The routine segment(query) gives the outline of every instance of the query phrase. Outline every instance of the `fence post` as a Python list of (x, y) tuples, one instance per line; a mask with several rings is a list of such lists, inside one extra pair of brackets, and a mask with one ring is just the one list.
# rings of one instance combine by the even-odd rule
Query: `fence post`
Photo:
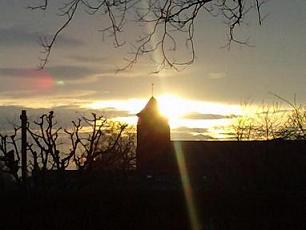
[(25, 185), (26, 181), (27, 175), (27, 137), (27, 119), (26, 110), (22, 110), (21, 117), (20, 115), (21, 123), (21, 159), (22, 177), (22, 181)]

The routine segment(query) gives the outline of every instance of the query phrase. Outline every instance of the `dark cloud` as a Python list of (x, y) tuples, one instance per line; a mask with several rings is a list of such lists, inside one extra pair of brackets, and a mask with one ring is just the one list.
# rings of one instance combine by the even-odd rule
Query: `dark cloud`
[(21, 113), (22, 108), (14, 106), (0, 106), (0, 130), (2, 131), (11, 130), (11, 129), (21, 123), (19, 117)]
[(94, 69), (93, 68), (89, 69), (89, 68), (71, 65), (63, 66), (65, 65), (62, 66), (54, 66), (48, 67), (44, 70), (40, 70), (28, 68), (0, 68), (0, 76), (15, 77), (32, 78), (37, 76), (39, 77), (43, 75), (48, 74), (52, 75), (52, 77), (58, 80), (75, 80), (88, 77), (89, 76), (98, 72)]
[[(174, 140), (221, 140), (219, 139), (221, 138), (216, 138), (210, 135), (211, 131), (210, 131), (206, 128), (195, 128), (183, 127), (179, 127), (177, 128), (171, 129), (171, 139)], [(222, 139), (227, 140), (233, 140), (235, 135), (229, 132), (221, 132), (217, 134), (224, 136)], [(220, 126), (220, 129), (222, 129), (225, 127)]]
[(189, 119), (202, 119), (204, 120), (209, 119), (207, 120), (216, 119), (227, 119), (234, 118), (237, 116), (235, 115), (226, 115), (214, 114), (210, 114), (194, 113), (189, 113), (184, 116), (184, 118)]
[[(69, 106), (59, 106), (54, 108), (44, 109), (38, 109), (26, 108), (29, 121), (33, 121), (38, 119), (42, 114), (46, 114), (50, 112), (50, 111), (54, 111), (55, 119), (58, 123), (59, 126), (66, 127), (70, 127), (73, 121), (83, 116), (90, 117), (92, 113), (103, 116), (110, 119), (115, 117), (122, 116), (129, 116), (128, 112), (124, 111), (116, 110), (112, 108), (108, 108), (99, 110), (82, 109), (77, 107)], [(16, 106), (0, 106), (0, 131), (11, 130), (14, 126), (18, 126), (20, 123), (20, 118), (21, 110), (25, 109), (24, 107)]]
[(69, 56), (68, 59), (69, 59), (76, 62), (85, 63), (90, 63), (94, 64), (99, 63), (99, 64), (104, 62), (107, 61), (107, 58), (103, 57), (99, 57), (85, 56), (80, 56), (74, 55), (76, 56)]
[(55, 78), (61, 80), (74, 80), (88, 77), (90, 75), (97, 73), (97, 70), (90, 68), (72, 65), (63, 66), (65, 65), (61, 66), (55, 66), (49, 67), (45, 70), (49, 73)]
[(172, 130), (172, 131), (177, 133), (182, 132), (186, 132), (186, 130), (189, 132), (197, 133), (201, 133), (208, 132), (208, 129), (204, 128), (196, 128), (182, 127), (178, 127), (173, 129)]
[(178, 132), (171, 130), (171, 139), (174, 140), (214, 140), (215, 138), (207, 134), (200, 133), (196, 134), (192, 132), (189, 128), (186, 127), (184, 130), (185, 131)]
[(254, 114), (259, 115), (268, 115), (272, 116), (278, 114), (284, 114), (290, 112), (292, 112), (292, 108), (284, 109), (278, 108), (280, 109), (274, 108), (273, 109), (273, 105), (271, 105), (267, 107), (262, 106), (262, 110), (264, 111), (257, 112)]
[(20, 68), (0, 68), (0, 76), (8, 76), (13, 77), (22, 75), (26, 69)]
[(123, 110), (119, 110), (115, 108), (111, 107), (106, 107), (108, 108), (104, 108), (100, 109), (100, 112), (106, 116), (110, 118), (120, 117), (124, 117), (133, 116), (135, 115), (131, 114), (127, 111)]
[(194, 134), (192, 140), (214, 140), (217, 139), (209, 135), (200, 134), (196, 134), (195, 136)]
[[(50, 34), (43, 34), (38, 32), (34, 32), (27, 29), (27, 27), (21, 26), (12, 26), (14, 27), (0, 29), (0, 46), (18, 46), (34, 44), (38, 45), (39, 43), (40, 38), (49, 39), (52, 37)], [(67, 37), (63, 35), (59, 35), (56, 44), (56, 46), (65, 47), (74, 47), (84, 45), (84, 42), (76, 39)]]

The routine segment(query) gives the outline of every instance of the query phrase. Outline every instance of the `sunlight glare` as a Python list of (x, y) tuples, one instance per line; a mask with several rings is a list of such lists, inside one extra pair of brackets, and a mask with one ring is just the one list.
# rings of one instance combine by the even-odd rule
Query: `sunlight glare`
[[(187, 99), (173, 94), (164, 94), (156, 97), (160, 109), (160, 113), (168, 119), (171, 129), (182, 127), (206, 129), (210, 132), (212, 137), (219, 138), (225, 137), (222, 133), (220, 127), (226, 127), (232, 125), (232, 117), (243, 114), (243, 111), (240, 105), (231, 105), (219, 103)], [(134, 125), (138, 124), (136, 114), (143, 109), (148, 101), (148, 99), (142, 99), (132, 98), (134, 99), (120, 100), (99, 100), (82, 106), (83, 108), (99, 110), (103, 112), (120, 111), (128, 115), (112, 117), (112, 119)]]
[(168, 94), (157, 97), (160, 107), (161, 113), (170, 119), (175, 118), (182, 118), (189, 114), (208, 114), (229, 115), (238, 115), (242, 113), (240, 105), (231, 105), (213, 102), (201, 101), (188, 99)]
[(161, 114), (168, 118), (169, 120), (176, 119), (183, 116), (189, 112), (185, 109), (187, 107), (183, 105), (187, 104), (186, 103), (183, 98), (178, 97), (178, 96), (167, 94), (157, 97)]

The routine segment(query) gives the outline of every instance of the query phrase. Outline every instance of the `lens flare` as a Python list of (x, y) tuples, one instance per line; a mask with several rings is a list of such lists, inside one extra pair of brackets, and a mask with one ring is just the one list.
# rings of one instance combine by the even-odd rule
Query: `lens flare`
[(34, 93), (32, 94), (50, 91), (54, 89), (54, 80), (52, 76), (46, 71), (44, 70), (40, 71), (36, 70), (22, 70), (20, 73), (19, 86), (23, 88), (25, 90), (30, 90)]
[(196, 206), (194, 200), (193, 193), (187, 168), (186, 165), (184, 154), (181, 147), (180, 143), (175, 143), (174, 145), (177, 163), (178, 165), (181, 181), (183, 187), (186, 203), (188, 210), (189, 218), (192, 230), (198, 230), (202, 229), (201, 224), (199, 220), (198, 215), (196, 208)]

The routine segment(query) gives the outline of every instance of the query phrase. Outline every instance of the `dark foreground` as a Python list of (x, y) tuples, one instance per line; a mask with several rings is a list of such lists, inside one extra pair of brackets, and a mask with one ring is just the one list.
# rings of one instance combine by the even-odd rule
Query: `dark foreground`
[[(47, 230), (68, 229), (191, 229), (189, 214), (184, 193), (180, 185), (176, 186), (167, 186), (166, 182), (157, 182), (151, 179), (143, 179), (143, 180), (119, 182), (106, 183), (102, 181), (98, 186), (93, 185), (80, 188), (61, 188), (47, 187), (26, 193), (21, 191), (12, 191), (1, 195), (1, 217), (0, 230), (11, 229), (43, 229)], [(306, 229), (306, 191), (262, 191), (241, 190), (237, 191), (224, 191), (194, 187), (193, 194), (196, 212), (202, 229), (225, 230), (229, 229), (258, 230), (274, 229), (283, 230)]]

